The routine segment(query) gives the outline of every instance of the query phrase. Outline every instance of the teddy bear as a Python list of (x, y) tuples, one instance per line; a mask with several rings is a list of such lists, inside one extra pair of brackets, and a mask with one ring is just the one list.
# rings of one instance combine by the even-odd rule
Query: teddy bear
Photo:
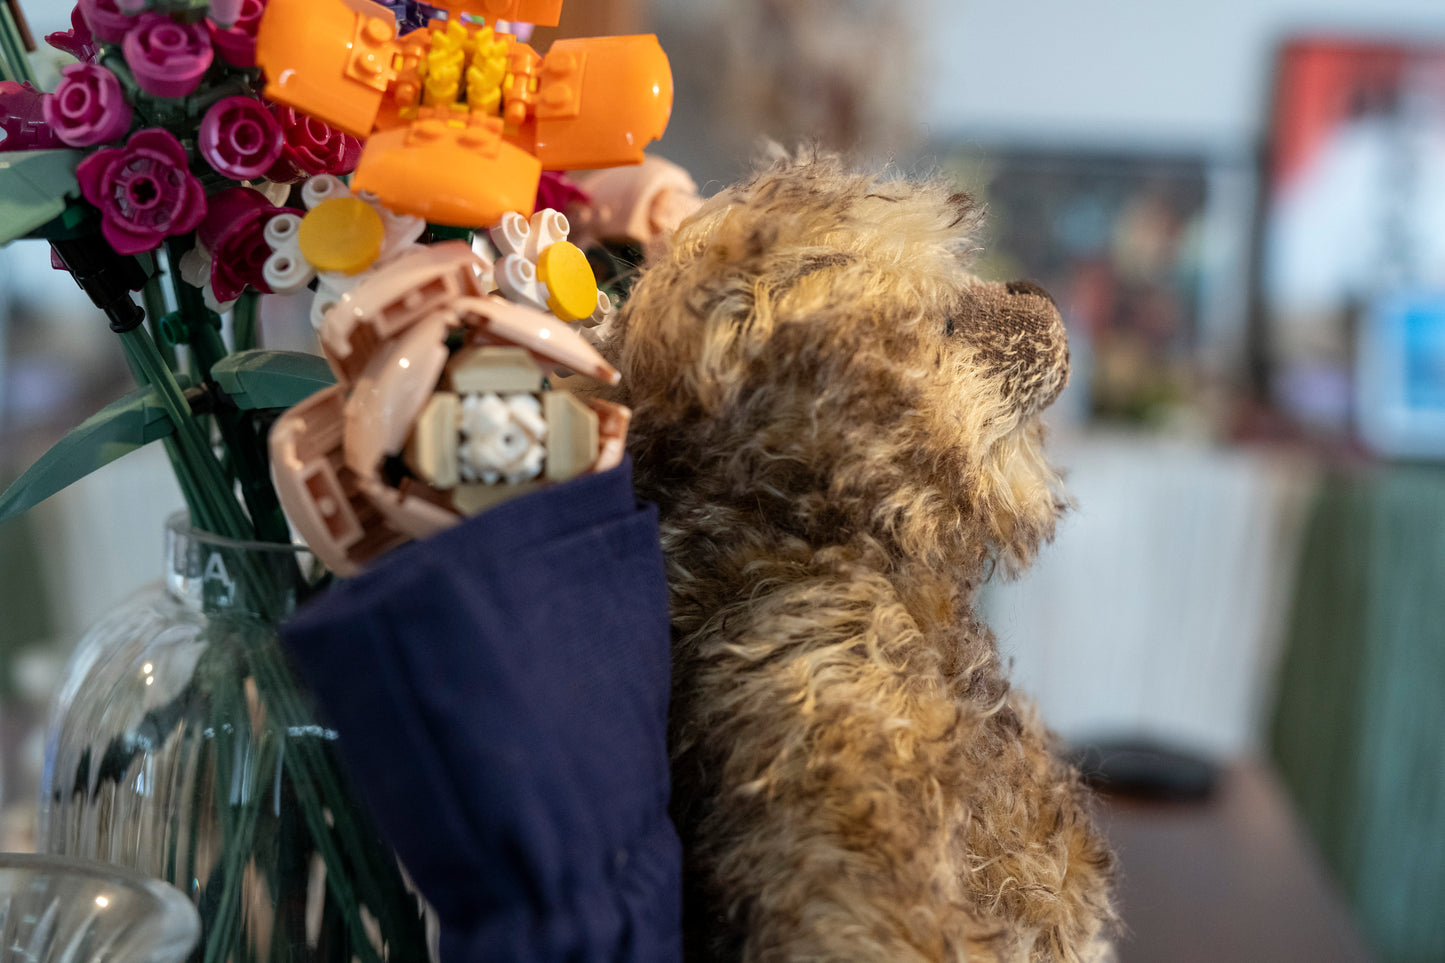
[(1029, 703), (1007, 683), (995, 639), (974, 609), (979, 586), (997, 570), (1019, 572), (1029, 564), (1069, 501), (1045, 455), (1040, 414), (1066, 385), (1069, 355), (1060, 313), (1046, 292), (1030, 282), (985, 283), (968, 272), (983, 214), (973, 199), (941, 182), (853, 172), (840, 159), (816, 153), (777, 157), (749, 180), (706, 201), (643, 273), (601, 347), (622, 378), (606, 396), (633, 409), (628, 446), (640, 495), (658, 505), (671, 599), (673, 674), (669, 730), (674, 818), (684, 843), (684, 940), (691, 960), (1083, 961), (1109, 959), (1116, 921), (1110, 897), (1112, 853), (1093, 820), (1090, 795)]

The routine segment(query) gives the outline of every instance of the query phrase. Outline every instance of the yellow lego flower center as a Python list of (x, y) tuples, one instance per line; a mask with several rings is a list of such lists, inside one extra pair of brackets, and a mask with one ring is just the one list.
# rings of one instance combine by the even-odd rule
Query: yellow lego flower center
[(372, 206), (355, 197), (339, 197), (324, 201), (309, 211), (301, 221), (296, 240), (303, 255), (319, 272), (359, 273), (375, 262), (380, 253), (385, 231), (381, 216)]

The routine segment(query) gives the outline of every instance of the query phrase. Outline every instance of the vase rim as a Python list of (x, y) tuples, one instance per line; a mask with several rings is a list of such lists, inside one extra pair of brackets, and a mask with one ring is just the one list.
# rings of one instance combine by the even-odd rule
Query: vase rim
[[(79, 932), (63, 936), (72, 951), (86, 935), (93, 950), (98, 943), (103, 947), (87, 959), (106, 960), (137, 959), (136, 951), (145, 953), (145, 959), (182, 960), (202, 937), (202, 924), (197, 909), (182, 890), (162, 880), (124, 866), (73, 855), (18, 853), (0, 853), (0, 879), (4, 880), (4, 902), (16, 901), (10, 910), (31, 928), (30, 952), (37, 948), (33, 938), (46, 927), (41, 907), (64, 900), (91, 905)], [(53, 946), (40, 952), (42, 960), (56, 958)], [(22, 952), (24, 959), (36, 958)]]

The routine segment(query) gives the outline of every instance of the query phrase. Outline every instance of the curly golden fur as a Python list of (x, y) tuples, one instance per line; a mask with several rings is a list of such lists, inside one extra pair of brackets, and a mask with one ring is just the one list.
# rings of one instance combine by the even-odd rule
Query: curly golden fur
[(1108, 893), (1111, 858), (1076, 774), (1052, 753), (1048, 732), (1002, 676), (995, 640), (973, 613), (974, 591), (998, 561), (1015, 570), (1028, 564), (1066, 503), (1058, 478), (1044, 460), (1038, 414), (1062, 389), (1069, 368), (1062, 323), (1046, 293), (1030, 284), (985, 284), (966, 273), (979, 214), (970, 198), (942, 186), (854, 174), (828, 157), (782, 161), (705, 204), (641, 278), (603, 346), (624, 377), (616, 398), (634, 409), (630, 441), (640, 493), (659, 504), (673, 603), (674, 687), (671, 729), (675, 816), (686, 848), (688, 958), (712, 960), (1092, 960), (1106, 955), (1113, 918)]

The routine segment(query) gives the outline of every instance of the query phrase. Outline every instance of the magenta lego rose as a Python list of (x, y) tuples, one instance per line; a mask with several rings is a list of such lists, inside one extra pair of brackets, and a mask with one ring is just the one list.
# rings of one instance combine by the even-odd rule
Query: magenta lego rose
[(248, 68), (255, 67), (256, 36), (260, 20), (265, 8), (262, 0), (241, 0), (232, 4), (232, 9), (225, 12), (235, 15), (229, 26), (223, 27), (216, 22), (217, 4), (212, 4), (212, 17), (206, 20), (205, 24), (216, 50), (225, 62), (235, 67)]
[(182, 97), (194, 91), (214, 57), (210, 36), (203, 25), (179, 23), (162, 14), (146, 13), (135, 19), (134, 25), (125, 35), (122, 47), (126, 62), (140, 87), (148, 93), (161, 97)]
[(236, 180), (251, 180), (265, 173), (280, 158), (284, 144), (282, 130), (274, 116), (260, 100), (251, 97), (235, 96), (220, 100), (208, 109), (200, 125), (198, 143), (201, 154), (217, 172)]
[(63, 68), (61, 81), (54, 92), (46, 96), (43, 105), (44, 118), (64, 144), (77, 147), (90, 146), (118, 139), (128, 131), (132, 120), (132, 109), (126, 101), (119, 81), (108, 69), (92, 64), (76, 64)]
[(268, 179), (281, 183), (291, 183), (316, 174), (342, 175), (354, 171), (360, 157), (361, 144), (358, 139), (333, 128), (321, 121), (307, 116), (291, 108), (273, 105), (271, 111), (280, 123), (285, 141), (281, 157), (267, 174)]
[(211, 285), (216, 301), (226, 302), (237, 298), (248, 285), (263, 293), (271, 291), (264, 278), (264, 264), (272, 252), (264, 237), (265, 224), (283, 212), (303, 217), (304, 211), (273, 206), (260, 192), (250, 188), (239, 187), (222, 190), (208, 199), (206, 216), (197, 230), (197, 238), (211, 255)]
[(156, 248), (165, 237), (194, 230), (206, 214), (206, 199), (201, 183), (189, 173), (186, 151), (173, 135), (159, 128), (146, 128), (131, 136), (124, 147), (101, 150), (82, 161), (76, 169), (83, 196), (102, 211), (102, 234), (118, 254), (136, 254)]
[(135, 23), (134, 19), (123, 12), (117, 5), (117, 0), (79, 0), (78, 9), (94, 39), (106, 43), (118, 44), (123, 41), (127, 33)]

